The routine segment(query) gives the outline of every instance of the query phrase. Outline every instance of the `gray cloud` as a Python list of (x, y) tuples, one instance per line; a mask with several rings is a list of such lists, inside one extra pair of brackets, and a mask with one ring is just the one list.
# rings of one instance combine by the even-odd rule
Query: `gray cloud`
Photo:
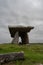
[(30, 35), (29, 34), (30, 38), (30, 42), (43, 42), (43, 0), (0, 0), (0, 41), (1, 43), (5, 42), (9, 42), (9, 40), (11, 40), (10, 34), (8, 29), (8, 25), (21, 25), (30, 26), (34, 26), (35, 27), (34, 30), (33, 30), (29, 33)]

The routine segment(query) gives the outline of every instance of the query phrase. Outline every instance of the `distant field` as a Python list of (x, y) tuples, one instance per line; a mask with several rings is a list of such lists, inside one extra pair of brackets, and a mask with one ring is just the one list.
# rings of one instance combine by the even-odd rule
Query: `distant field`
[(20, 51), (24, 51), (25, 59), (24, 61), (14, 61), (7, 64), (2, 64), (5, 65), (37, 65), (41, 63), (43, 64), (43, 44), (35, 44), (23, 45), (11, 44), (0, 44), (0, 54), (3, 53), (16, 52)]

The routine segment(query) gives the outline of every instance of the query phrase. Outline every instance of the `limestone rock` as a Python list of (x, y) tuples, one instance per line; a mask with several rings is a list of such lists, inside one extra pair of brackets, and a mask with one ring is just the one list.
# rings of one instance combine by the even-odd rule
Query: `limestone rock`
[[(8, 27), (12, 38), (14, 38), (12, 42), (13, 43), (18, 43), (19, 42), (18, 38), (19, 40), (19, 36), (20, 38), (21, 36), (22, 44), (28, 44), (29, 43), (29, 39), (27, 33), (31, 31), (34, 27), (28, 26), (29, 27), (24, 26), (26, 27), (22, 26), (15, 26), (17, 27), (12, 26), (14, 27), (10, 26)], [(17, 32), (18, 32), (18, 33), (17, 34)]]
[(24, 60), (24, 52), (12, 52), (12, 53), (0, 54), (0, 63), (4, 63), (14, 60)]

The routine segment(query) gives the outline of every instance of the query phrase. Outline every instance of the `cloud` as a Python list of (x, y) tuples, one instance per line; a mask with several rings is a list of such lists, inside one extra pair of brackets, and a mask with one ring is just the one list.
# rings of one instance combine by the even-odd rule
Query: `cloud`
[[(10, 34), (8, 29), (8, 25), (22, 25), (26, 26), (24, 25), (29, 26), (34, 26), (35, 28), (29, 33), (30, 35), (30, 41), (31, 43), (31, 39), (33, 43), (35, 39), (36, 40), (39, 42), (41, 41), (39, 40), (43, 40), (43, 0), (0, 0), (0, 42), (9, 42), (7, 41), (11, 40)], [(37, 40), (36, 38), (37, 36)], [(5, 37), (4, 38), (4, 36), (5, 36)], [(32, 36), (32, 37), (31, 38), (31, 36)], [(35, 40), (35, 42), (36, 42), (36, 41)]]

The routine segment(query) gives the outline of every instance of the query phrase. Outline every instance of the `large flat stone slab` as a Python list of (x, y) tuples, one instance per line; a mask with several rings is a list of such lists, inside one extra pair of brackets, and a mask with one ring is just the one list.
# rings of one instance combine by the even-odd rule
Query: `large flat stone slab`
[(14, 60), (24, 60), (24, 52), (12, 52), (12, 53), (0, 54), (0, 63), (4, 63)]
[(15, 33), (18, 32), (29, 32), (33, 29), (35, 28), (31, 26), (26, 26), (28, 27), (24, 26), (8, 26), (11, 36), (12, 37), (14, 37)]

